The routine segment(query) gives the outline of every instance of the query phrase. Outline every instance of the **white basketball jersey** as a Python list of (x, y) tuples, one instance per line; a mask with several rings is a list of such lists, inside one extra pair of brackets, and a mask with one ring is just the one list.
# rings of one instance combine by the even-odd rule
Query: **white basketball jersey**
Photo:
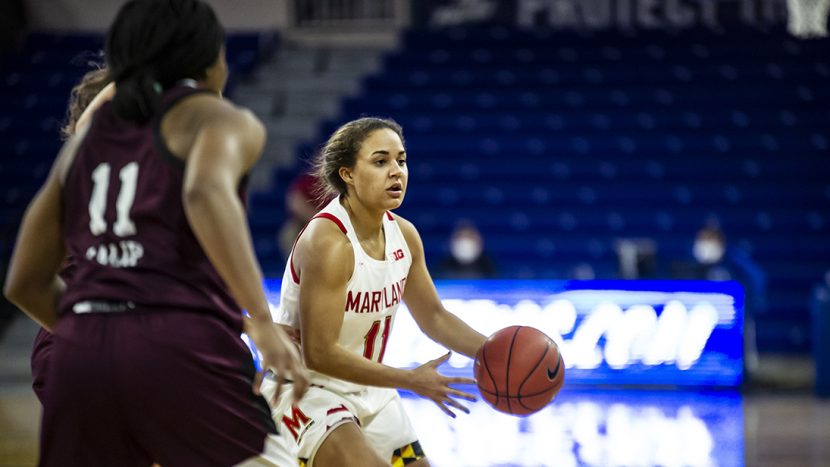
[[(348, 283), (343, 322), (338, 341), (345, 350), (381, 363), (387, 347), (397, 308), (402, 300), (406, 281), (412, 260), (410, 252), (402, 232), (391, 214), (387, 212), (383, 218), (383, 229), (385, 237), (385, 257), (382, 261), (371, 257), (362, 249), (348, 214), (341, 204), (338, 196), (315, 216), (311, 222), (335, 222), (349, 239), (354, 250), (354, 266), (352, 276)], [(277, 322), (299, 328), (299, 278), (293, 268), (293, 250), (284, 273), (281, 289), (281, 302)], [(355, 392), (363, 390), (365, 386), (337, 379), (311, 371), (311, 382), (339, 392)]]

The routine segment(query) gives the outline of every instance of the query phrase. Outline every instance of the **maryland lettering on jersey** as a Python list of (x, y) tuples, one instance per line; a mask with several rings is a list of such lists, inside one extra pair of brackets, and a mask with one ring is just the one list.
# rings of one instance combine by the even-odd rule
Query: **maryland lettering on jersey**
[(369, 291), (348, 292), (347, 300), (344, 312), (365, 313), (375, 313), (389, 308), (401, 302), (405, 288), (406, 276), (399, 281), (391, 284), (385, 287), (381, 290)]

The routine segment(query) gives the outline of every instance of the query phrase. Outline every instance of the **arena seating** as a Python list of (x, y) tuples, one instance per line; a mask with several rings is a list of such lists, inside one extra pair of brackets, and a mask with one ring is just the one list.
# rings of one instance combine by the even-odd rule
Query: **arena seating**
[[(765, 306), (757, 308), (759, 344), (764, 350), (807, 351), (810, 339), (808, 308), (811, 287), (830, 267), (830, 129), (828, 40), (798, 41), (781, 30), (730, 29), (728, 33), (707, 31), (575, 33), (476, 27), (405, 33), (401, 49), (388, 55), (381, 71), (365, 79), (362, 95), (344, 101), (338, 119), (321, 123), (317, 138), (296, 150), (305, 159), (339, 123), (363, 115), (390, 116), (404, 125), (410, 159), (411, 185), (401, 214), (415, 221), (424, 239), (428, 261), (434, 265), (444, 256), (451, 227), (460, 219), (470, 219), (479, 225), (504, 278), (571, 278), (576, 267), (589, 263), (600, 279), (618, 275), (614, 245), (619, 238), (650, 238), (658, 245), (658, 275), (669, 276), (671, 262), (689, 260), (693, 235), (708, 218), (717, 218), (728, 238), (729, 249), (747, 252), (767, 275)], [(58, 133), (70, 88), (88, 68), (86, 64), (102, 46), (101, 36), (31, 35), (20, 53), (0, 58), (0, 143), (7, 153), (0, 160), (0, 254), (7, 259), (22, 212), (47, 173), (59, 146)], [(267, 275), (280, 278), (284, 264), (275, 245), (275, 234), (284, 215), (284, 190), (300, 167), (274, 174), (274, 190), (252, 196), (251, 220), (258, 254)], [(251, 69), (273, 40), (273, 35), (231, 36), (228, 55), (237, 74)], [(750, 43), (756, 53), (743, 53)]]
[[(657, 242), (659, 277), (670, 277), (672, 262), (690, 260), (694, 233), (710, 218), (717, 218), (727, 237), (729, 248), (753, 259), (767, 276), (766, 301), (754, 296), (761, 348), (804, 351), (808, 350), (809, 290), (830, 266), (830, 104), (828, 40), (797, 41), (781, 30), (732, 29), (727, 33), (710, 31), (585, 33), (511, 30), (494, 26), (407, 32), (400, 50), (387, 56), (382, 71), (365, 79), (362, 95), (344, 101), (340, 117), (320, 125), (319, 138), (297, 150), (306, 159), (338, 124), (361, 115), (389, 116), (403, 125), (410, 159), (410, 188), (401, 214), (413, 220), (424, 238), (428, 260), (435, 265), (446, 253), (448, 235), (457, 220), (467, 218), (478, 224), (504, 278), (569, 278), (576, 267), (587, 262), (601, 279), (618, 275), (614, 244), (618, 238), (648, 238)], [(255, 198), (253, 220), (258, 232), (273, 232), (282, 214), (282, 191), (294, 173), (277, 173), (276, 191)], [(259, 236), (258, 249), (267, 272), (280, 276), (283, 264), (269, 236)]]
[[(0, 255), (4, 265), (10, 253), (23, 211), (45, 178), (60, 147), (59, 129), (64, 119), (70, 90), (84, 74), (91, 69), (91, 63), (102, 64), (103, 36), (95, 34), (79, 35), (30, 34), (22, 48), (13, 54), (0, 58), (0, 103), (0, 147), (4, 148), (4, 154), (0, 160)], [(232, 93), (235, 77), (250, 72), (262, 55), (275, 46), (278, 39), (274, 33), (247, 33), (228, 36), (227, 46), (231, 76), (227, 92)]]

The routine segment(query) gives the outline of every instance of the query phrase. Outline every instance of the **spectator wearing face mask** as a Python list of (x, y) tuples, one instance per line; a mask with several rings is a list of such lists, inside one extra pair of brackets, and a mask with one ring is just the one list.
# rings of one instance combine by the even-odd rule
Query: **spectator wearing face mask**
[(745, 298), (744, 329), (745, 344), (744, 353), (746, 376), (750, 378), (759, 365), (755, 337), (755, 317), (765, 306), (766, 273), (751, 258), (748, 250), (739, 246), (729, 247), (724, 234), (715, 220), (709, 220), (697, 233), (692, 247), (693, 263), (675, 263), (672, 269), (673, 277), (679, 279), (695, 279), (717, 281), (735, 280), (743, 286)]
[(725, 236), (715, 224), (711, 224), (701, 229), (697, 235), (693, 247), (693, 255), (700, 269), (701, 279), (716, 280), (727, 280), (731, 279), (731, 275), (728, 269), (724, 267), (721, 263), (724, 257), (725, 249)]
[(437, 272), (438, 278), (451, 279), (480, 279), (493, 278), (498, 274), (494, 263), (484, 250), (484, 241), (482, 235), (475, 225), (468, 221), (460, 221), (450, 237), (449, 254), (442, 262)]

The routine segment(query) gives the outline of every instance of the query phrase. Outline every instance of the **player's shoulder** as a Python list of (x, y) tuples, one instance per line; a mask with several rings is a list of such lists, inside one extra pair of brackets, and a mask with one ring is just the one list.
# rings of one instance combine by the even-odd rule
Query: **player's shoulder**
[(182, 103), (183, 110), (192, 114), (201, 126), (218, 127), (224, 127), (256, 133), (264, 133), (264, 125), (251, 110), (235, 104), (228, 100), (209, 93), (202, 93), (194, 95)]
[(346, 281), (351, 276), (354, 259), (354, 251), (350, 240), (338, 224), (327, 218), (318, 217), (312, 219), (301, 234), (294, 248), (293, 259), (294, 263), (298, 265), (302, 271), (311, 272), (322, 281)]
[(405, 218), (397, 214), (390, 211), (388, 213), (392, 220), (394, 220), (398, 225), (401, 231), (408, 240), (412, 237), (419, 237), (417, 229), (413, 223)]
[(315, 255), (321, 258), (334, 256), (338, 257), (346, 253), (352, 253), (351, 242), (345, 232), (342, 222), (337, 222), (327, 216), (320, 216), (311, 219), (300, 236), (298, 243), (306, 250), (310, 250), (316, 253)]

